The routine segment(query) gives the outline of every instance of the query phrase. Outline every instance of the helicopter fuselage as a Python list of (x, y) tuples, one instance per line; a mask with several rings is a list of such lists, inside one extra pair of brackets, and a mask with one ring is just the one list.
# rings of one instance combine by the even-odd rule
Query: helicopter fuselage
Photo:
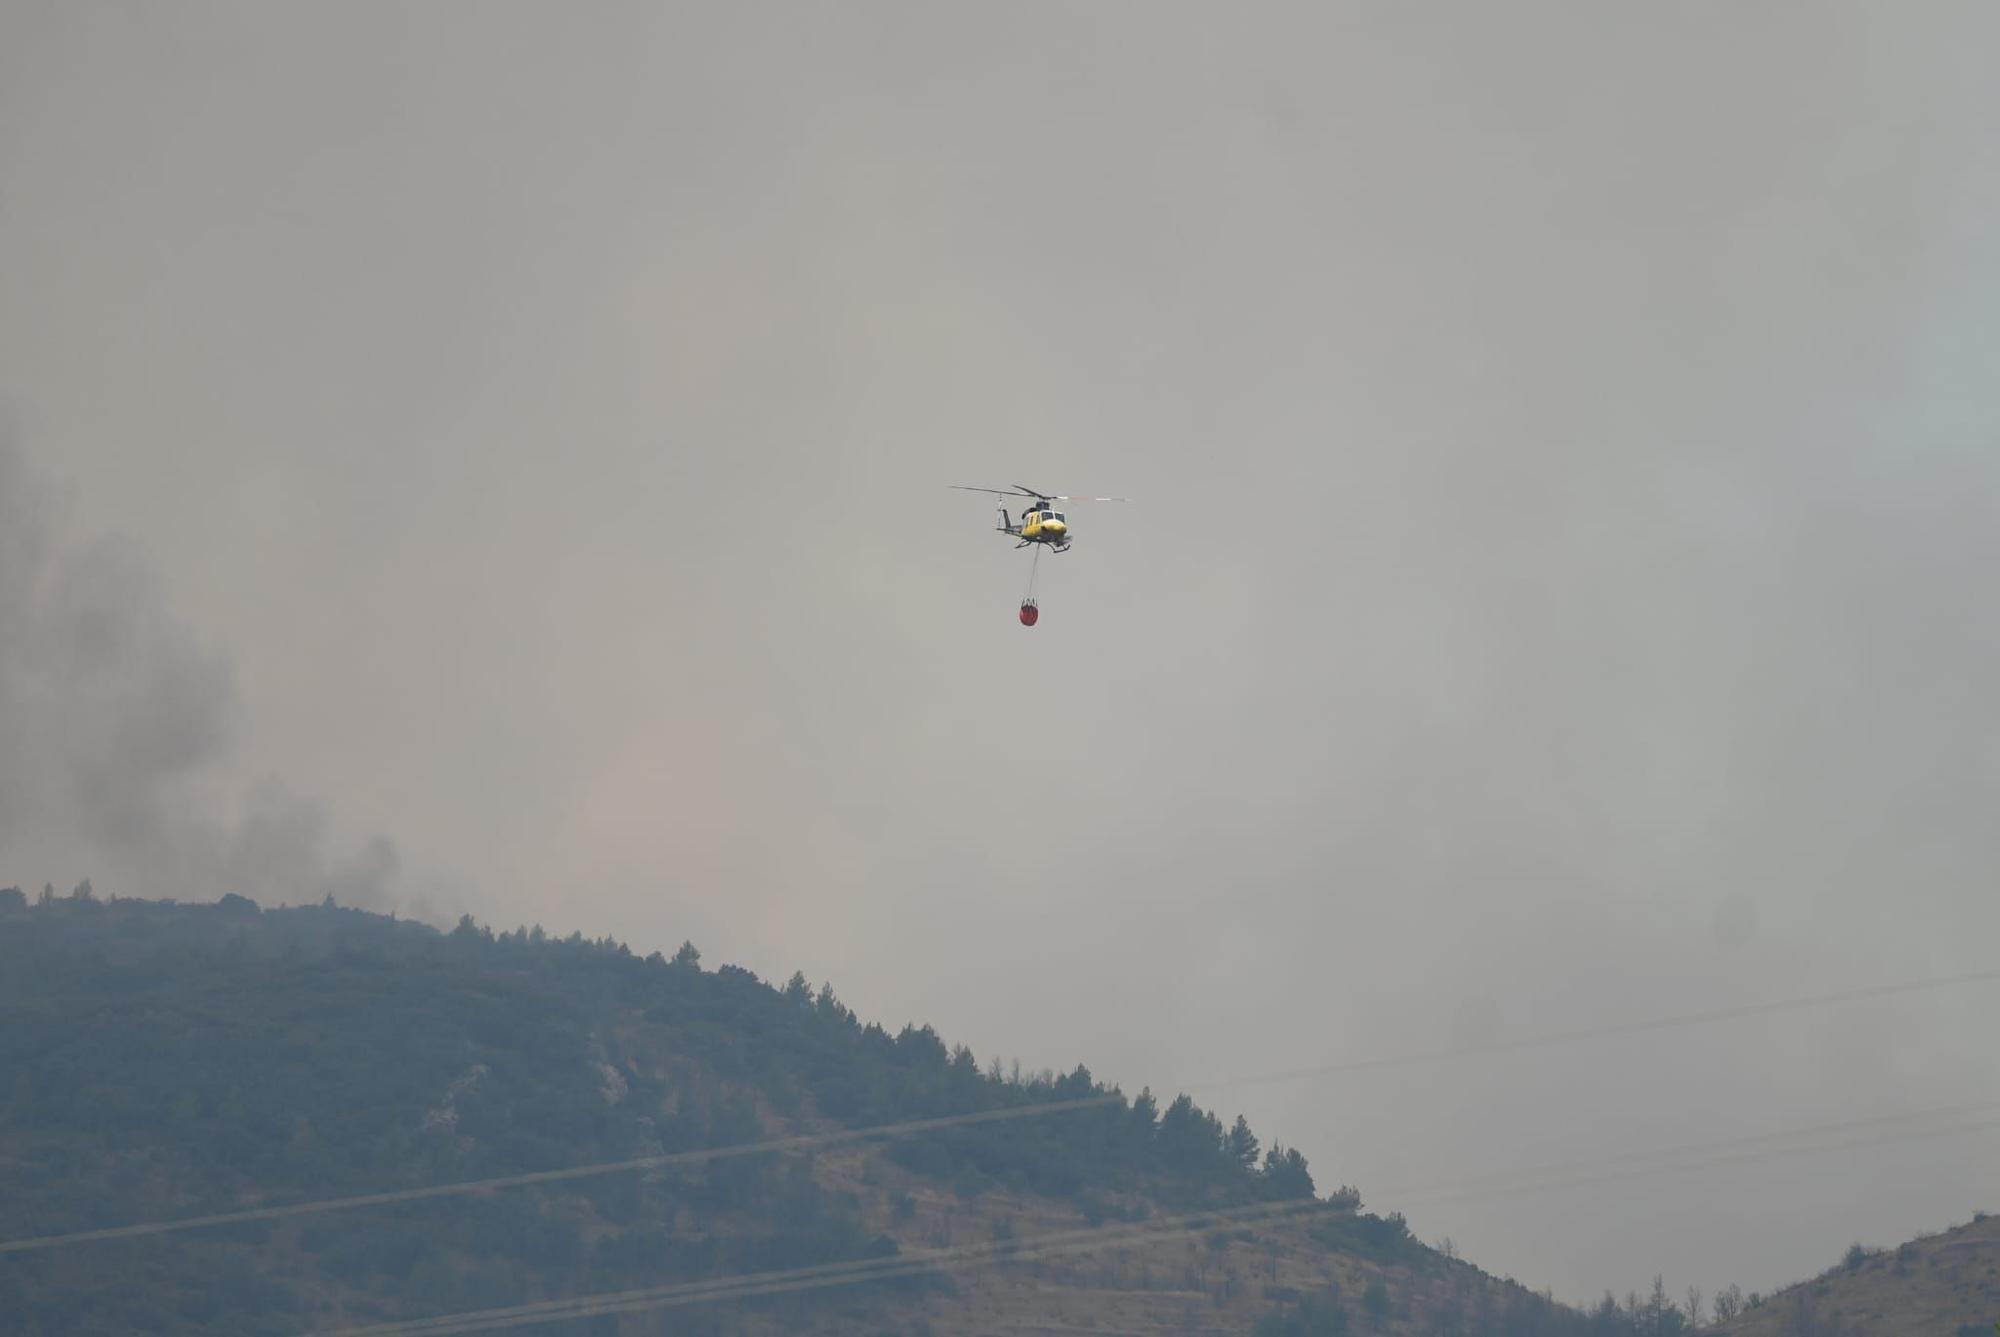
[(1018, 525), (1006, 523), (1004, 508), (1002, 531), (1013, 535), (1025, 543), (1036, 543), (1048, 545), (1058, 549), (1066, 548), (1070, 541), (1065, 517), (1060, 513), (1047, 510), (1028, 511), (1024, 513)]

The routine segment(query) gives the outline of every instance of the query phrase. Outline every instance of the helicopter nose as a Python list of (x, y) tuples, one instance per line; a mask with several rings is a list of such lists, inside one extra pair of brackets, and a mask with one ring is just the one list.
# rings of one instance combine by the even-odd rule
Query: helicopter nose
[(1047, 531), (1056, 535), (1066, 534), (1066, 522), (1058, 520), (1045, 521), (1042, 528)]

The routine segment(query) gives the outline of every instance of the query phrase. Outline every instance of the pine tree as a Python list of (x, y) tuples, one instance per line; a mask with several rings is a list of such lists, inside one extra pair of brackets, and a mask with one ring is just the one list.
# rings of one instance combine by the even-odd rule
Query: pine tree
[(1295, 1149), (1289, 1149), (1274, 1143), (1266, 1155), (1261, 1174), (1267, 1195), (1280, 1199), (1313, 1197), (1316, 1190), (1304, 1156)]
[(1239, 1114), (1228, 1135), (1228, 1151), (1232, 1158), (1246, 1171), (1256, 1170), (1259, 1149), (1259, 1142), (1243, 1115)]

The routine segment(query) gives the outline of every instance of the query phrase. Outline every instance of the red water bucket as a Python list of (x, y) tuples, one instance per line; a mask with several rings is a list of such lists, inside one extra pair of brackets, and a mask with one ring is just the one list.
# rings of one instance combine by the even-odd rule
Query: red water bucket
[(1038, 608), (1033, 600), (1027, 600), (1022, 603), (1019, 613), (1020, 622), (1025, 626), (1033, 627), (1036, 623), (1039, 615)]

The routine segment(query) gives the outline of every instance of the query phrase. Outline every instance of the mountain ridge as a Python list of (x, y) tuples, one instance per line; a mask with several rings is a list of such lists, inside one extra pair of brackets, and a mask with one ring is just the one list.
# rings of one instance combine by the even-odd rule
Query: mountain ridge
[[(1397, 1213), (1368, 1213), (1352, 1188), (1321, 1194), (1303, 1155), (1177, 1097), (1167, 1103), (1100, 1084), (1086, 1068), (1009, 1077), (921, 1025), (890, 1034), (799, 974), (777, 987), (734, 965), (705, 970), (693, 945), (640, 958), (615, 940), (485, 929), (467, 916), (451, 931), (326, 904), (266, 910), (239, 894), (208, 904), (96, 899), (85, 885), (69, 898), (0, 896), (0, 1070), (16, 1074), (0, 1091), (0, 1300), (27, 1332), (293, 1332), (507, 1311), (554, 1331), (1021, 1331), (1079, 1327), (1142, 1332), (1570, 1334), (1680, 1331), (1659, 1310), (1584, 1314), (1422, 1245)], [(152, 1223), (144, 1236), (16, 1247), (33, 1240)], [(602, 1296), (642, 1292), (649, 1308), (606, 1315)], [(130, 1281), (109, 1291), (92, 1281), (109, 1264)], [(173, 1222), (217, 1213), (227, 1219), (193, 1230)]]
[(1888, 1248), (1851, 1247), (1840, 1262), (1815, 1277), (1787, 1286), (1766, 1297), (1721, 1296), (1713, 1331), (1723, 1337), (1991, 1337), (2000, 1336), (2000, 1218), (1979, 1211), (1971, 1221)]

